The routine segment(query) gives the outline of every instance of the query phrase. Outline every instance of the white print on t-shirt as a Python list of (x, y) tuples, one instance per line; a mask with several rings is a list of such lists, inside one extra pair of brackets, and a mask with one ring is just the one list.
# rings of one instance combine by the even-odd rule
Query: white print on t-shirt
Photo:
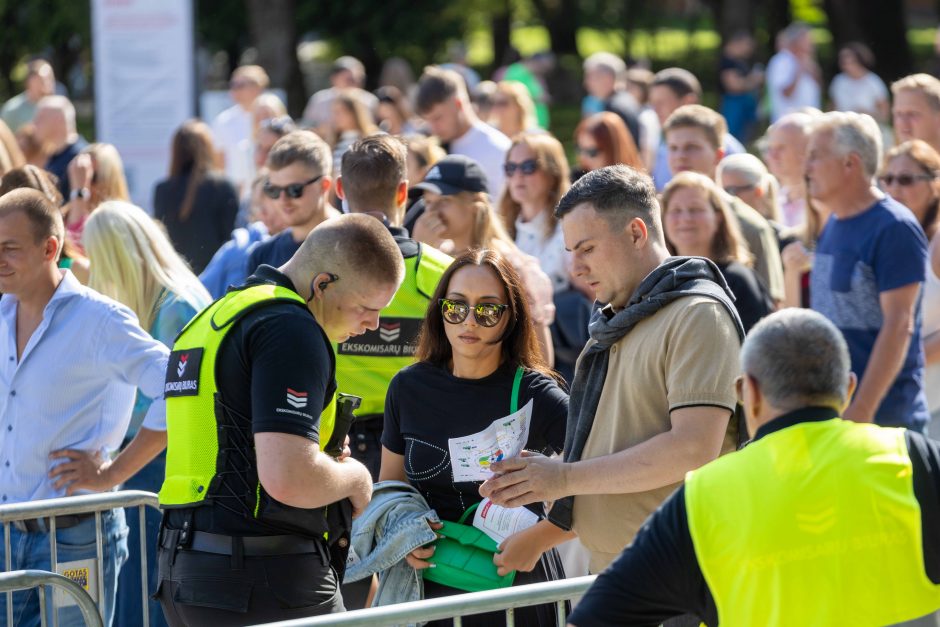
[(495, 421), (483, 431), (468, 436), (448, 439), (448, 446), (452, 462), (453, 482), (480, 481), (491, 478), (494, 474), (489, 468), (491, 463), (518, 456), (522, 451), (528, 439), (533, 403), (531, 399), (521, 410)]

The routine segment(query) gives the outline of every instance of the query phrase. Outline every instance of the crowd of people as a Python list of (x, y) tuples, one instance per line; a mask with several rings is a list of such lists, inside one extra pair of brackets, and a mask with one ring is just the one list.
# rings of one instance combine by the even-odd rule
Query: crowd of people
[[(797, 23), (782, 31), (765, 72), (746, 33), (727, 38), (718, 70), (720, 110), (703, 106), (700, 79), (678, 66), (651, 72), (605, 52), (584, 59), (582, 117), (571, 138), (550, 133), (547, 54), (503, 67), (490, 82), (460, 61), (426, 68), (415, 81), (407, 64), (370, 93), (362, 63), (346, 55), (333, 63), (329, 87), (312, 94), (301, 119), (292, 119), (257, 64), (235, 68), (228, 87), (233, 104), (212, 120), (186, 120), (171, 137), (166, 179), (155, 185), (151, 214), (131, 203), (121, 155), (112, 144), (87, 142), (77, 131), (75, 108), (57, 89), (53, 68), (42, 59), (29, 63), (24, 88), (0, 112), (0, 505), (123, 487), (159, 492), (163, 515), (109, 510), (100, 520), (105, 624), (198, 625), (246, 625), (603, 572), (569, 620), (576, 625), (940, 625), (939, 447), (926, 437), (940, 428), (940, 81), (917, 73), (884, 85), (864, 44), (846, 44), (823, 113), (823, 86), (809, 28)], [(454, 443), (532, 405), (523, 454), (487, 457), (488, 480), (457, 480)], [(1, 557), (15, 569), (51, 569), (49, 518), (15, 522)], [(475, 509), (527, 508), (533, 521), (488, 546), (454, 548)], [(96, 558), (94, 515), (55, 518), (58, 565)], [(12, 595), (15, 625), (39, 625), (39, 597), (28, 590)], [(554, 604), (517, 610), (518, 625), (557, 625)], [(139, 534), (144, 534), (152, 602), (141, 605)], [(755, 136), (763, 90), (770, 106), (767, 133)], [(466, 551), (482, 552), (484, 567), (461, 570)], [(77, 607), (57, 608), (60, 625), (80, 620)], [(494, 625), (500, 615), (481, 615), (463, 624)]]

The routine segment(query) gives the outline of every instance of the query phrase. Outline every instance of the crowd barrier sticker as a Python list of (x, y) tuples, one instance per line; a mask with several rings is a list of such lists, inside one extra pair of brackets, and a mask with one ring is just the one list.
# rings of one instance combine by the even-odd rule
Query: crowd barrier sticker
[[(90, 627), (102, 625), (101, 611), (104, 595), (103, 579), (99, 575), (103, 568), (102, 512), (114, 509), (137, 507), (139, 516), (139, 547), (141, 558), (142, 627), (149, 627), (147, 546), (146, 527), (146, 507), (159, 508), (157, 495), (146, 491), (127, 490), (10, 504), (0, 506), (0, 523), (3, 527), (5, 561), (0, 578), (0, 592), (6, 593), (6, 624), (12, 625), (13, 606), (12, 601), (13, 591), (38, 587), (42, 619), (45, 626), (45, 585), (53, 585), (53, 600), (52, 625), (58, 627), (58, 609), (78, 605)], [(47, 519), (47, 523), (51, 560), (51, 571), (12, 571), (11, 538), (11, 526), (18, 522), (41, 518)], [(55, 516), (94, 514), (96, 533), (96, 558), (59, 563), (57, 559)], [(95, 609), (96, 622), (90, 621), (87, 613), (88, 603)], [(71, 585), (64, 584), (62, 580), (68, 580)]]

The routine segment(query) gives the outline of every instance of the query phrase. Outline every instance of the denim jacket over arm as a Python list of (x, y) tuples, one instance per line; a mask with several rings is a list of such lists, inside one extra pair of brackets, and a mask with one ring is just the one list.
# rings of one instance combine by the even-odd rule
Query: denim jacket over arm
[(399, 481), (383, 481), (375, 484), (372, 499), (363, 514), (353, 521), (350, 555), (344, 580), (348, 583), (363, 579), (375, 573), (379, 573), (379, 586), (372, 605), (379, 606), (419, 600), (423, 598), (423, 576), (405, 561), (405, 557), (412, 551), (438, 538), (427, 522), (440, 522), (437, 513), (427, 505), (425, 500), (417, 490), (407, 483)]

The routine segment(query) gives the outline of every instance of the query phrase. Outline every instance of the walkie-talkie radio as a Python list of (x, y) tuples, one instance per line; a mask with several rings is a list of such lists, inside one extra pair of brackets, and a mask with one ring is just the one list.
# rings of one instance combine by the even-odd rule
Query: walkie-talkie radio
[(327, 444), (324, 448), (324, 452), (337, 459), (342, 453), (344, 446), (345, 440), (353, 423), (356, 419), (354, 412), (360, 407), (362, 398), (354, 395), (342, 393), (338, 393), (337, 398), (334, 428), (331, 436)]

